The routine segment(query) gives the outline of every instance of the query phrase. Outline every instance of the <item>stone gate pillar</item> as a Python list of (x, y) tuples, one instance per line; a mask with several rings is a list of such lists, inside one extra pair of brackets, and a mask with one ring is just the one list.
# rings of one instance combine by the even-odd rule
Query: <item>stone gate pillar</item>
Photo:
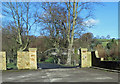
[(25, 52), (18, 51), (17, 54), (17, 68), (20, 69), (29, 69), (30, 67), (30, 60), (28, 51), (23, 51)]
[(90, 51), (89, 53), (87, 48), (81, 48), (81, 67), (91, 67), (92, 63), (91, 65), (92, 61), (91, 57), (91, 53)]
[(29, 48), (29, 52), (30, 62), (30, 69), (37, 69), (37, 51), (36, 53), (37, 49), (38, 48)]
[(17, 54), (17, 65), (18, 69), (37, 69), (37, 52), (36, 54), (37, 49), (35, 48), (29, 48), (29, 51), (21, 51), (23, 52), (18, 51)]
[(6, 70), (6, 52), (0, 52), (0, 70)]

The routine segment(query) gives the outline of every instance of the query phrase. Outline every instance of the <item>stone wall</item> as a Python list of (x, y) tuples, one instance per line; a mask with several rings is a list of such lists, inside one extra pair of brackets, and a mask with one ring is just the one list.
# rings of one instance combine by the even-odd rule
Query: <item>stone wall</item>
[(94, 66), (99, 67), (101, 59), (99, 58), (98, 51), (93, 51), (91, 52), (92, 60), (92, 66)]
[(37, 54), (36, 53), (37, 49), (35, 48), (29, 48), (29, 51), (24, 51), (22, 52), (18, 51), (17, 54), (17, 65), (18, 69), (37, 69)]
[(87, 48), (82, 48), (78, 50), (81, 52), (79, 52), (81, 60), (81, 67), (90, 67), (95, 66), (99, 67), (100, 66), (100, 62), (105, 60), (103, 59), (105, 58), (100, 58), (98, 54), (98, 51), (93, 51), (89, 52)]
[(105, 68), (110, 69), (120, 69), (120, 61), (105, 61), (104, 58), (100, 58), (97, 51), (92, 51), (92, 66), (97, 67)]
[(6, 70), (6, 52), (0, 52), (0, 70)]
[(99, 67), (103, 68), (112, 69), (120, 70), (120, 61), (100, 61), (100, 63)]

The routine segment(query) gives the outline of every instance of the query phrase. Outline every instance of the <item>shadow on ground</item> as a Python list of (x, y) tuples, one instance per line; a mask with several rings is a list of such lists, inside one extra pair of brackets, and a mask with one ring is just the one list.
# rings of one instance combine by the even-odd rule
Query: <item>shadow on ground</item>
[(40, 64), (36, 64), (38, 65), (38, 69), (50, 69), (63, 68), (76, 68), (80, 66), (65, 66), (57, 64), (47, 63), (38, 63)]

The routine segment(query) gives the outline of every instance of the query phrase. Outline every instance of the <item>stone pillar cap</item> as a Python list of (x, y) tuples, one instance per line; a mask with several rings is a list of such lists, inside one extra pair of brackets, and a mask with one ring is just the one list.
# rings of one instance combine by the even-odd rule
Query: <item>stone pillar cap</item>
[(37, 48), (29, 48), (29, 51), (37, 51)]

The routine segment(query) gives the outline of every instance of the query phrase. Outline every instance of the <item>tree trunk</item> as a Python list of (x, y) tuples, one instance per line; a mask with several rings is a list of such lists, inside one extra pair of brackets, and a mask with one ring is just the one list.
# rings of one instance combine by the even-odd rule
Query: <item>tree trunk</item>
[[(76, 2), (74, 0), (73, 7), (73, 23), (71, 35), (71, 40), (69, 36), (69, 38), (70, 40), (68, 48), (68, 54), (67, 65), (71, 65), (71, 59), (72, 49), (74, 37), (74, 27), (75, 29), (76, 18), (75, 13), (76, 13), (75, 9), (76, 7), (75, 6)], [(69, 27), (72, 27), (70, 25), (69, 23)], [(68, 14), (70, 15), (69, 12)], [(70, 4), (69, 5), (70, 7)], [(69, 21), (70, 23), (70, 20)], [(69, 35), (70, 35), (70, 34), (69, 33)]]
[(67, 63), (65, 64), (70, 65), (71, 65), (71, 60), (72, 48), (72, 44), (69, 44), (68, 48), (68, 52)]
[(60, 64), (60, 58), (58, 58), (58, 64)]
[(10, 63), (10, 58), (8, 56), (7, 61), (7, 63)]

